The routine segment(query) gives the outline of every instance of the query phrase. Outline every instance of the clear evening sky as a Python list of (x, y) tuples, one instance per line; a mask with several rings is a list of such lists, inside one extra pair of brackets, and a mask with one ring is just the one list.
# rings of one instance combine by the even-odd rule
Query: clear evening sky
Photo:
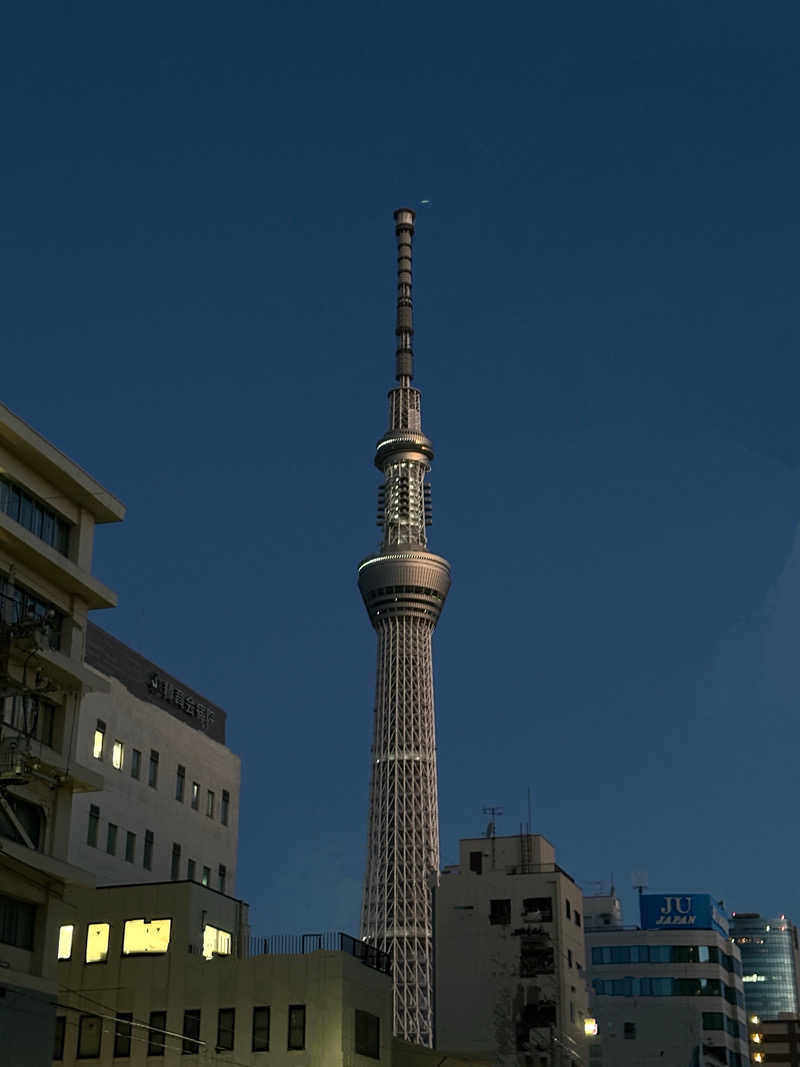
[(435, 639), (442, 863), (455, 862), (457, 839), (484, 830), (483, 805), (504, 805), (499, 831), (518, 832), (532, 787), (534, 829), (556, 843), (558, 861), (589, 891), (612, 874), (630, 905), (630, 870), (646, 867), (652, 891), (710, 891), (732, 908), (800, 915), (800, 854), (796, 846), (800, 685), (800, 458), (798, 332), (800, 10), (795, 2), (349, 3), (243, 1), (235, 3), (28, 3), (4, 9), (1, 30), (3, 240), (2, 399), (126, 502), (127, 522), (98, 531), (95, 573), (119, 592), (120, 606), (95, 621), (228, 709), (230, 744), (243, 758), (239, 894), (252, 903), (254, 933), (357, 928), (365, 839), (376, 642), (355, 586), (356, 564), (376, 546), (374, 443), (384, 430), (393, 369), (394, 207), (415, 206), (416, 383), (423, 391), (423, 426), (434, 441), (432, 549), (452, 561), (455, 582)]

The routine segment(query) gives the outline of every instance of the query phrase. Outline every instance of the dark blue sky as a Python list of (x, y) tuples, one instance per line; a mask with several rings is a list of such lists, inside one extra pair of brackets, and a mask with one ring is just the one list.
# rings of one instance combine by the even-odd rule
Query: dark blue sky
[(435, 442), (432, 548), (452, 560), (455, 583), (435, 640), (443, 863), (455, 861), (457, 838), (481, 833), (483, 804), (504, 805), (500, 831), (518, 832), (531, 785), (535, 828), (555, 842), (560, 863), (587, 888), (613, 874), (630, 902), (630, 869), (647, 867), (654, 891), (709, 890), (734, 908), (800, 915), (800, 861), (795, 844), (800, 686), (800, 455), (797, 298), (800, 166), (800, 11), (795, 3), (687, 2), (545, 4), (245, 2), (234, 4), (28, 4), (3, 12), (0, 41), (3, 129), (2, 399), (126, 501), (128, 521), (98, 534), (95, 572), (120, 592), (120, 607), (96, 621), (229, 709), (229, 739), (244, 765), (239, 893), (251, 902), (257, 931), (357, 928), (366, 821), (375, 641), (355, 586), (356, 563), (376, 545), (374, 443), (386, 426), (385, 392), (393, 382), (394, 207), (419, 205), (415, 267), (418, 384), (424, 391), (424, 427)]

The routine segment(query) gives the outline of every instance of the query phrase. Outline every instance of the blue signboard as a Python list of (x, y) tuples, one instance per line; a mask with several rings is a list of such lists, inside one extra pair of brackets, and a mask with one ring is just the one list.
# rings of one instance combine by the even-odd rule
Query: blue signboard
[(710, 895), (706, 894), (647, 894), (640, 896), (640, 921), (642, 929), (670, 930), (715, 929), (724, 936), (728, 936), (728, 925), (726, 917)]

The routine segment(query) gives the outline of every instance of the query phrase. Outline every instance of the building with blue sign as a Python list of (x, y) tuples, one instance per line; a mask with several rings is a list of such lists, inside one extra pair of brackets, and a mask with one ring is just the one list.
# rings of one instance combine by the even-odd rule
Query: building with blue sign
[(587, 930), (587, 964), (592, 991), (592, 1009), (598, 1028), (590, 1054), (591, 1067), (628, 1067), (651, 1062), (698, 1067), (726, 1064), (730, 1067), (745, 1067), (750, 1063), (741, 958), (737, 947), (728, 939), (727, 922), (721, 908), (709, 894), (679, 894), (642, 895), (640, 927), (593, 927)]

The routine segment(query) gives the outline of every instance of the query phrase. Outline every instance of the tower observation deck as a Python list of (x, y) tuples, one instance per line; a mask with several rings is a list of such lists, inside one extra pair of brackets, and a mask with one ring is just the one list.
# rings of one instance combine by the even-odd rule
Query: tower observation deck
[(415, 212), (402, 208), (394, 213), (398, 250), (396, 385), (389, 393), (389, 428), (377, 443), (375, 463), (384, 478), (378, 490), (377, 523), (383, 529), (380, 550), (359, 564), (358, 586), (378, 639), (367, 856), (362, 912), (362, 938), (392, 955), (394, 983), (394, 1031), (397, 1036), (429, 1047), (433, 1045), (433, 960), (432, 889), (439, 870), (438, 808), (432, 661), (432, 636), (450, 586), (450, 566), (445, 559), (428, 551), (426, 529), (431, 523), (430, 488), (426, 481), (434, 455), (431, 441), (421, 431), (421, 394), (413, 385), (413, 333), (411, 251)]

